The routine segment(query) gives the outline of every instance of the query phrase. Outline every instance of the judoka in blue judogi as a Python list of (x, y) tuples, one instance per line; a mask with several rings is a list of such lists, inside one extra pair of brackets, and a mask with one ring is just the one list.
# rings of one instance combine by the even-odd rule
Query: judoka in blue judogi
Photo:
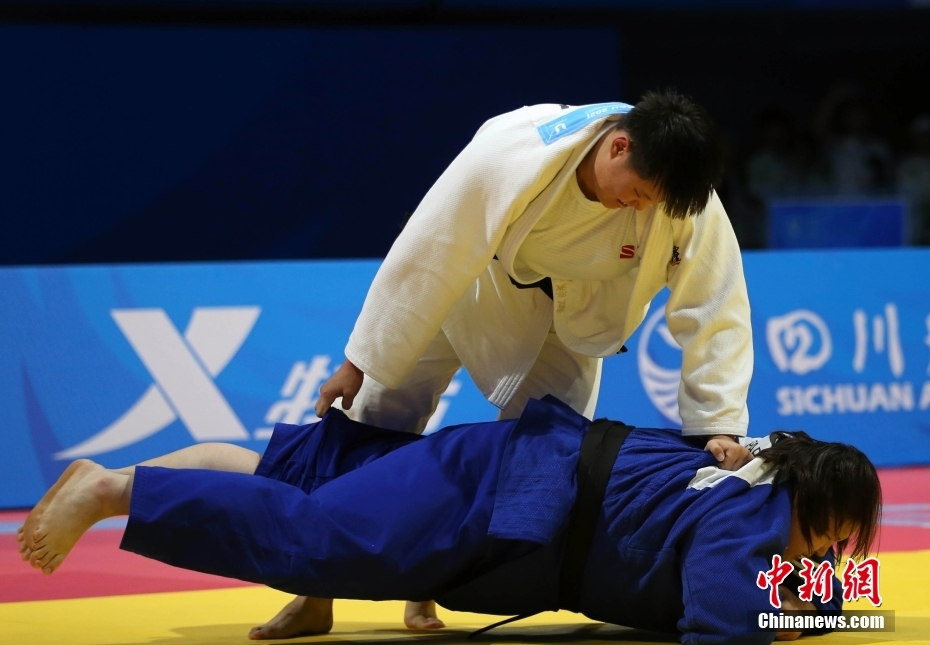
[[(98, 510), (77, 524), (128, 511), (129, 518), (121, 548), (180, 567), (260, 583), (297, 595), (376, 600), (433, 598), (448, 609), (507, 615), (570, 608), (598, 621), (679, 634), (683, 643), (769, 643), (776, 634), (751, 630), (751, 612), (772, 612), (768, 590), (757, 585), (758, 574), (769, 569), (775, 554), (791, 559), (807, 555), (834, 560), (833, 545), (857, 535), (856, 554), (868, 552), (877, 522), (881, 494), (874, 468), (856, 448), (787, 434), (738, 471), (719, 470), (713, 456), (675, 431), (608, 427), (625, 435), (617, 455), (607, 460), (602, 493), (591, 494), (585, 460), (594, 455), (590, 471), (595, 472), (601, 445), (592, 448), (593, 423), (549, 397), (530, 402), (520, 419), (449, 427), (427, 437), (377, 428), (351, 421), (334, 409), (319, 423), (303, 426), (279, 424), (255, 471), (224, 472), (222, 450), (244, 450), (215, 443), (193, 447), (213, 460), (188, 460), (194, 468), (159, 467), (158, 462), (112, 472), (88, 462), (78, 462), (31, 514), (20, 536), (24, 557), (47, 572), (54, 571), (80, 535), (71, 539), (64, 499), (77, 499), (82, 488), (108, 482), (121, 492), (105, 512)], [(597, 504), (581, 550), (577, 546), (584, 502)], [(838, 611), (842, 596), (838, 591), (829, 605), (813, 602), (822, 611)], [(26, 537), (46, 533), (42, 541)]]

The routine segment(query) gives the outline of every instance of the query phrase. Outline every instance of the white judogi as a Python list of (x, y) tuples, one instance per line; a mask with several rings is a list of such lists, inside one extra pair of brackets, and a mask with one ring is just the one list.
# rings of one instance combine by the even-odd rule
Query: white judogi
[(346, 349), (346, 357), (378, 383), (367, 381), (356, 406), (363, 408), (362, 420), (399, 428), (421, 430), (459, 364), (465, 365), (479, 389), (508, 416), (519, 414), (526, 397), (552, 393), (589, 417), (594, 412), (600, 372), (600, 358), (616, 353), (646, 316), (651, 299), (666, 285), (673, 291), (667, 306), (667, 325), (684, 352), (679, 402), (684, 434), (745, 434), (748, 423), (746, 398), (753, 360), (748, 299), (738, 246), (722, 205), (715, 193), (701, 216), (672, 221), (660, 208), (605, 210), (606, 218), (619, 218), (616, 234), (604, 235), (603, 246), (620, 263), (634, 263), (606, 277), (572, 275), (571, 271), (592, 257), (588, 242), (560, 250), (567, 275), (553, 274), (553, 301), (538, 289), (517, 290), (508, 279), (529, 284), (546, 277), (531, 268), (541, 255), (537, 247), (523, 259), (520, 249), (537, 224), (557, 222), (558, 214), (549, 212), (572, 186), (578, 162), (629, 105), (614, 103), (564, 110), (558, 105), (533, 105), (490, 119), (431, 188), (392, 247), (373, 282)]

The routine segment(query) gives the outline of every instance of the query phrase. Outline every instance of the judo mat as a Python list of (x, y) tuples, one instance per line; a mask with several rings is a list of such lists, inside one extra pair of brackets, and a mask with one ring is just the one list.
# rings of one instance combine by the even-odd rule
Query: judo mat
[[(99, 524), (83, 537), (60, 570), (50, 577), (40, 574), (18, 558), (15, 532), (26, 512), (0, 512), (0, 645), (216, 645), (248, 642), (249, 628), (269, 620), (291, 597), (259, 586), (176, 569), (117, 549), (125, 520), (115, 519)], [(881, 609), (895, 611), (895, 632), (850, 632), (803, 638), (802, 642), (847, 645), (896, 642), (930, 643), (930, 467), (882, 470), (880, 474), (886, 501), (879, 545)], [(473, 640), (467, 640), (470, 633), (502, 618), (440, 610), (447, 629), (435, 631), (409, 631), (402, 626), (403, 602), (336, 601), (334, 629), (328, 635), (267, 642), (363, 644), (390, 641), (444, 645), (472, 643), (592, 643), (610, 641), (629, 643), (675, 642), (674, 637), (597, 623), (568, 612), (546, 613), (496, 629)], [(847, 608), (870, 609), (869, 601), (858, 601)]]

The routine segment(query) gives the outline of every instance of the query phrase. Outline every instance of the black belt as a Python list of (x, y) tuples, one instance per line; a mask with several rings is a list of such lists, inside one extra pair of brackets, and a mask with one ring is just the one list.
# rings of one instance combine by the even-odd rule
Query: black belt
[[(577, 470), (577, 495), (570, 514), (560, 572), (559, 589), (559, 608), (578, 612), (583, 579), (592, 540), (603, 505), (603, 500), (613, 467), (623, 443), (634, 428), (617, 421), (598, 419), (592, 423), (582, 440)], [(530, 613), (512, 617), (473, 632), (469, 638), (477, 636), (499, 626), (534, 615)]]
[[(526, 284), (518, 282), (508, 273), (508, 277), (513, 286), (519, 289), (530, 289), (537, 288), (541, 290), (550, 300), (554, 300), (553, 291), (553, 287), (551, 278), (547, 277), (533, 283)], [(617, 353), (626, 353), (628, 350), (624, 344)], [(493, 259), (500, 261), (496, 254)]]
[(594, 532), (602, 509), (605, 492), (615, 462), (622, 445), (633, 428), (622, 423), (605, 419), (594, 421), (583, 438), (577, 470), (577, 497), (570, 516), (565, 548), (560, 573), (560, 608), (578, 613), (583, 577)]
[[(536, 282), (527, 284), (518, 282), (508, 273), (508, 277), (513, 286), (519, 289), (530, 289), (537, 288), (543, 291), (548, 296), (550, 300), (554, 300), (552, 283), (551, 278), (546, 277)], [(500, 261), (496, 254), (493, 259)]]

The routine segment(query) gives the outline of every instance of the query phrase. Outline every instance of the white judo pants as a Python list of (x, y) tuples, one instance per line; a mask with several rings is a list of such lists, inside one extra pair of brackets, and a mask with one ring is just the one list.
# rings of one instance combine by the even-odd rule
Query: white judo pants
[[(440, 330), (418, 362), (414, 371), (398, 389), (391, 389), (366, 376), (352, 407), (347, 413), (350, 418), (368, 424), (390, 429), (422, 433), (436, 408), (441, 396), (462, 364), (444, 333)], [(539, 399), (550, 393), (587, 418), (593, 418), (598, 396), (601, 373), (602, 359), (585, 356), (571, 350), (562, 343), (554, 329), (550, 329), (546, 340), (533, 366), (506, 406), (499, 411), (498, 420), (519, 417), (529, 398)]]

